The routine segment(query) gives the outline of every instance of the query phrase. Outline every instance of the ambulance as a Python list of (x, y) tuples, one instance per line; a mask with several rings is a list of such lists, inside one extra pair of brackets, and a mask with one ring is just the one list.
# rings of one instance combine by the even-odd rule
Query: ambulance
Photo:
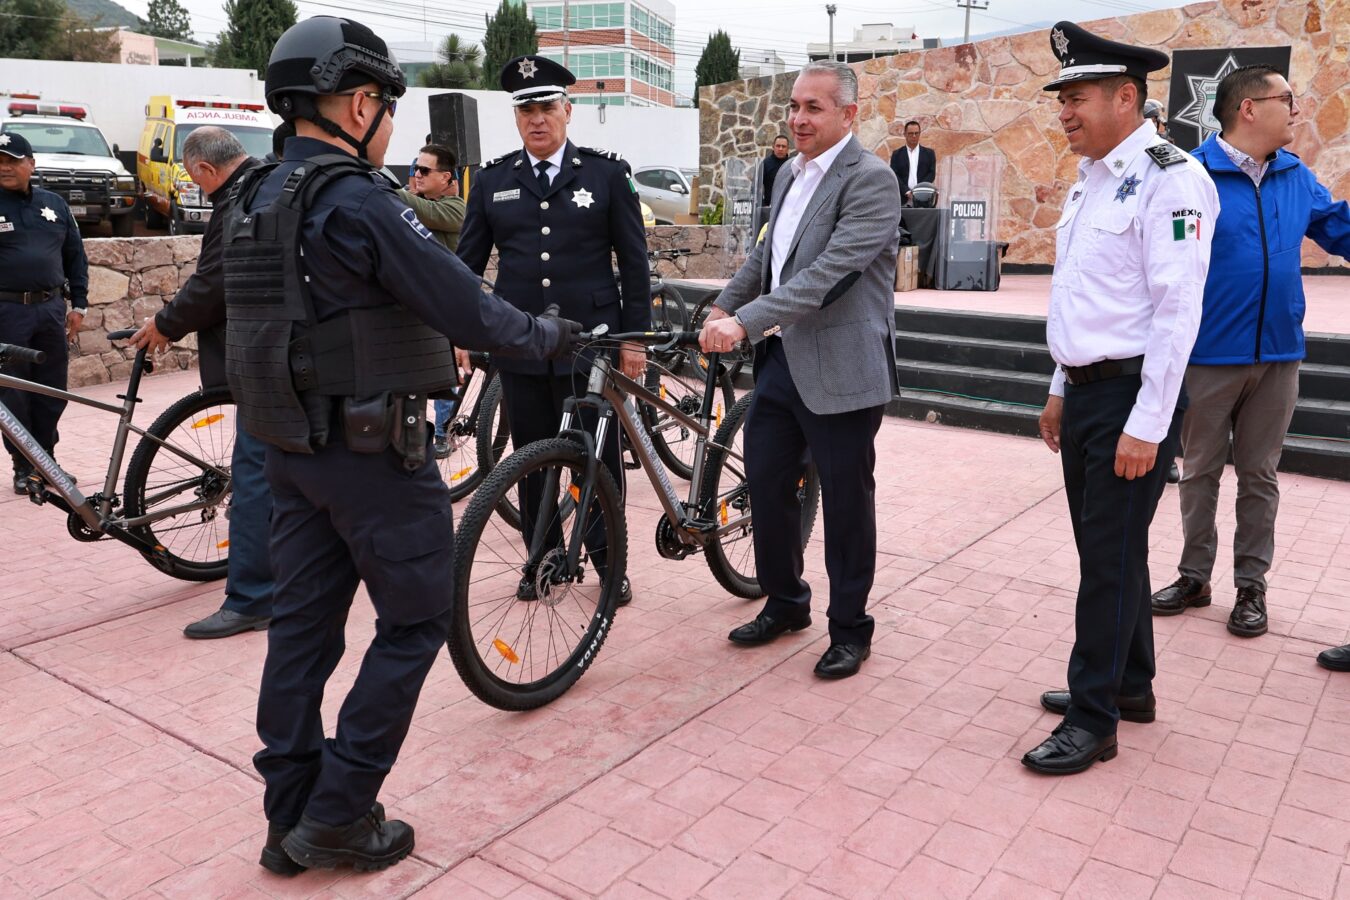
[(137, 174), (146, 211), (147, 225), (152, 228), (168, 227), (170, 234), (197, 233), (203, 232), (211, 214), (211, 202), (191, 180), (181, 162), (184, 141), (197, 128), (207, 125), (220, 126), (231, 132), (239, 139), (248, 155), (261, 158), (270, 153), (275, 122), (262, 101), (237, 100), (216, 96), (185, 97), (158, 95), (151, 97), (146, 107), (146, 121), (137, 152)]

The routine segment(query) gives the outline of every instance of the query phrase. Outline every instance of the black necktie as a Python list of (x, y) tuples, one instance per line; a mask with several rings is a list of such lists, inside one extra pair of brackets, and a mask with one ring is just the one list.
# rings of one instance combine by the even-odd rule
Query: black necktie
[(537, 180), (542, 194), (547, 194), (550, 188), (550, 180), (547, 173), (550, 163), (546, 159), (535, 164), (535, 168), (537, 171)]

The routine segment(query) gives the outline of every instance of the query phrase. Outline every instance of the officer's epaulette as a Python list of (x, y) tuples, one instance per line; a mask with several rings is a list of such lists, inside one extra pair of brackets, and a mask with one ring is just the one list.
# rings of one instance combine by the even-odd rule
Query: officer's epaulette
[(483, 162), (480, 165), (480, 170), (485, 170), (494, 166), (504, 161), (518, 153), (520, 151), (511, 151), (511, 152)]
[(1159, 167), (1165, 169), (1173, 165), (1185, 162), (1188, 158), (1187, 154), (1168, 142), (1147, 147), (1145, 151)]
[(622, 162), (623, 158), (615, 151), (607, 151), (599, 148), (583, 147), (578, 147), (580, 152)]

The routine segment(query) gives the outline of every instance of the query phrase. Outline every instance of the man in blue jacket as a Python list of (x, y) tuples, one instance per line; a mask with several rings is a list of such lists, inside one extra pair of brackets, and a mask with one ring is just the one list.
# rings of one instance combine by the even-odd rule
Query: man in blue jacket
[[(1217, 90), (1214, 111), (1223, 129), (1194, 152), (1217, 186), (1222, 212), (1214, 224), (1213, 248), (1224, 264), (1210, 267), (1205, 288), (1201, 326), (1184, 379), (1190, 403), (1182, 429), (1184, 456), (1180, 495), (1185, 540), (1177, 580), (1152, 596), (1153, 615), (1172, 615), (1211, 604), (1210, 578), (1217, 551), (1216, 511), (1220, 481), (1231, 443), (1238, 483), (1234, 553), (1235, 605), (1226, 627), (1235, 636), (1252, 637), (1267, 633), (1266, 574), (1272, 562), (1278, 498), (1277, 467), (1298, 394), (1298, 370), (1305, 353), (1302, 323), (1305, 303), (1300, 271), (1301, 245), (1306, 235), (1332, 254), (1350, 256), (1350, 205), (1335, 201), (1299, 157), (1282, 149), (1291, 142), (1298, 108), (1287, 80), (1272, 66), (1247, 66), (1226, 75)], [(1189, 237), (1192, 228), (1210, 227), (1181, 208), (1172, 215), (1177, 241)]]

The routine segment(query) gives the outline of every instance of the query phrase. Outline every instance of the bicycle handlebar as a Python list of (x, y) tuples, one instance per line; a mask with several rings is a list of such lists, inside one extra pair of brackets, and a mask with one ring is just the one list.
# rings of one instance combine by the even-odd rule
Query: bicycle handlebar
[(35, 364), (45, 363), (47, 356), (45, 352), (11, 344), (0, 343), (0, 364), (11, 362), (25, 362)]
[[(700, 331), (669, 331), (609, 332), (607, 326), (602, 324), (591, 331), (581, 333), (577, 339), (578, 343), (584, 343), (600, 339), (655, 345), (690, 347), (697, 347), (699, 339)], [(741, 340), (732, 347), (732, 352), (743, 352), (749, 349), (748, 341)]]

